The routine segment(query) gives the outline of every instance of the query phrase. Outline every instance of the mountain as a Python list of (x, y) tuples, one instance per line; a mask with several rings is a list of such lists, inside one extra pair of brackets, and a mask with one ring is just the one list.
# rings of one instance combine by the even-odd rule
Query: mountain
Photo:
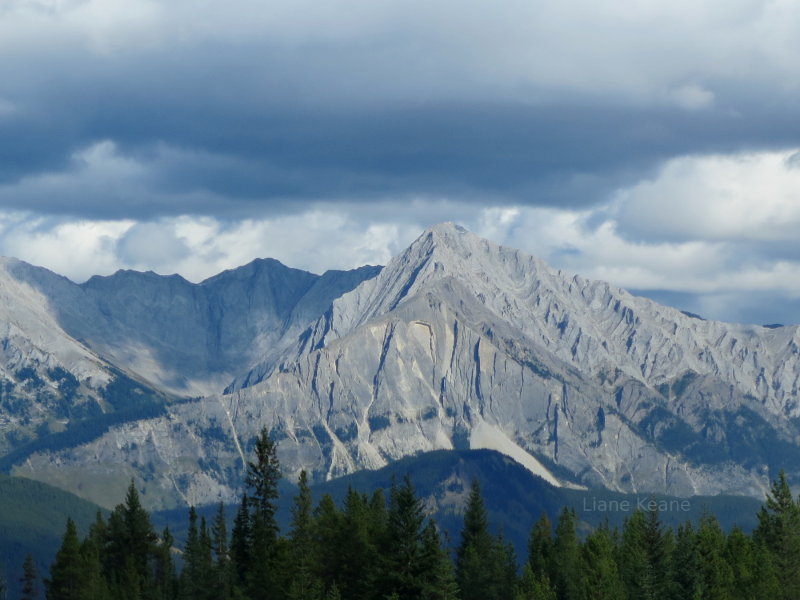
[(797, 483), (800, 474), (797, 390), (800, 368), (799, 327), (766, 328), (701, 320), (601, 282), (565, 274), (524, 253), (492, 243), (449, 223), (432, 227), (378, 273), (340, 296), (297, 337), (286, 338), (279, 355), (269, 354), (222, 393), (169, 406), (164, 415), (115, 427), (90, 444), (30, 456), (18, 472), (78, 491), (84, 481), (113, 485), (132, 476), (146, 482), (149, 506), (156, 507), (234, 499), (253, 440), (263, 425), (280, 441), (279, 456), (290, 478), (306, 467), (318, 482), (386, 465), (405, 456), (438, 449), (490, 448), (500, 451), (555, 485), (678, 495), (733, 493), (761, 498), (780, 467)]
[(273, 259), (257, 259), (245, 266), (223, 272), (198, 284), (192, 284), (178, 275), (161, 276), (152, 272), (120, 271), (107, 277), (95, 276), (79, 286), (44, 269), (13, 260), (10, 271), (19, 281), (32, 287), (48, 301), (51, 317), (69, 336), (82, 342), (100, 356), (142, 377), (157, 389), (180, 396), (197, 396), (220, 392), (248, 367), (278, 352), (285, 337), (295, 335), (326, 310), (332, 300), (379, 272), (380, 268), (367, 266), (351, 271), (330, 271), (321, 276), (288, 267)]
[(42, 268), (8, 258), (0, 260), (0, 467), (6, 468), (35, 451), (60, 449), (93, 440), (111, 426), (161, 413), (164, 405), (176, 399), (220, 392), (258, 360), (265, 364), (326, 309), (332, 300), (381, 270), (369, 266), (350, 271), (330, 271), (320, 276), (285, 266), (274, 260), (257, 260), (194, 285), (180, 277), (122, 270), (109, 277), (94, 277), (80, 285)]

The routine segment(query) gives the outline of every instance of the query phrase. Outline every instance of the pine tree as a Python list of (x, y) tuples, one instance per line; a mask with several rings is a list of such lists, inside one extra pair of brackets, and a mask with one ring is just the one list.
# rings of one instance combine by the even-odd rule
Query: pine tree
[(713, 516), (706, 515), (701, 518), (697, 532), (698, 566), (701, 584), (701, 595), (704, 600), (730, 600), (733, 589), (733, 573), (724, 555), (726, 543), (726, 536)]
[(493, 540), (488, 528), (488, 519), (486, 509), (480, 491), (479, 483), (474, 479), (464, 515), (464, 521), (461, 533), (461, 541), (457, 549), (456, 558), (456, 576), (459, 587), (459, 593), (462, 600), (491, 600), (494, 591), (489, 571)]
[(754, 534), (756, 541), (766, 547), (772, 553), (780, 581), (782, 599), (787, 600), (800, 598), (800, 506), (794, 502), (784, 471), (780, 470), (778, 479), (773, 483), (765, 504), (758, 514), (759, 524)]
[(388, 516), (384, 493), (382, 488), (378, 488), (373, 493), (369, 503), (369, 516), (368, 520), (369, 528), (369, 535), (371, 540), (376, 543), (385, 536)]
[[(108, 582), (111, 594), (120, 598), (137, 598), (142, 595), (153, 596), (153, 576), (151, 565), (158, 538), (153, 528), (147, 511), (142, 507), (135, 484), (131, 480), (124, 502), (116, 507), (112, 512), (104, 529), (105, 543), (100, 546), (104, 574)], [(96, 523), (97, 527), (101, 529), (101, 523)], [(97, 532), (89, 534), (97, 536)]]
[(80, 545), (75, 524), (72, 519), (68, 518), (65, 532), (61, 546), (58, 551), (54, 562), (50, 569), (50, 578), (45, 583), (47, 600), (82, 600), (80, 595), (83, 582), (83, 575)]
[(155, 549), (153, 564), (155, 593), (154, 595), (157, 600), (171, 600), (177, 596), (178, 590), (178, 585), (174, 563), (172, 559), (172, 551), (175, 540), (166, 526)]
[(766, 600), (780, 597), (779, 585), (777, 576), (768, 553), (757, 545), (739, 528), (735, 527), (728, 536), (725, 552), (726, 559), (733, 574), (733, 584), (731, 590), (731, 597), (735, 600)]
[(212, 540), (207, 525), (205, 517), (203, 515), (200, 520), (199, 538), (200, 546), (199, 564), (200, 566), (200, 584), (203, 590), (200, 596), (213, 600), (220, 600), (214, 595), (215, 584), (214, 563), (212, 555)]
[(146, 586), (152, 578), (149, 565), (157, 538), (148, 514), (142, 506), (140, 501), (138, 492), (132, 479), (126, 495), (125, 501), (122, 507), (124, 520), (127, 531), (127, 536), (128, 551), (140, 580)]
[(614, 600), (625, 597), (625, 590), (615, 557), (616, 551), (614, 540), (606, 524), (593, 532), (588, 536), (582, 547), (582, 560), (585, 577), (585, 597), (589, 600)]
[[(518, 584), (514, 597), (515, 600), (557, 600), (556, 592), (550, 584), (548, 576), (543, 572), (535, 572), (530, 563), (526, 563), (523, 568), (523, 574)], [(619, 597), (624, 599), (624, 596)]]
[[(330, 494), (325, 494), (320, 501), (314, 512), (314, 518), (312, 528), (316, 556), (313, 562), (317, 569), (317, 575), (327, 591), (334, 586), (341, 571), (341, 565), (342, 555), (340, 551), (340, 537), (342, 517), (337, 508)], [(338, 586), (336, 588), (338, 594)]]
[(203, 591), (202, 584), (202, 551), (197, 512), (194, 506), (191, 506), (189, 512), (189, 522), (186, 541), (183, 554), (184, 566), (181, 575), (180, 596), (181, 600), (200, 600)]
[(678, 600), (686, 599), (691, 600), (699, 600), (702, 593), (701, 575), (699, 564), (700, 560), (695, 531), (690, 521), (678, 527), (671, 563), (671, 571), (673, 575), (673, 599)]
[(458, 596), (458, 587), (452, 563), (448, 554), (442, 547), (440, 537), (434, 522), (429, 520), (422, 533), (422, 537), (420, 562), (422, 567), (421, 579), (422, 583), (422, 600), (456, 600)]
[[(100, 551), (94, 538), (90, 534), (82, 542), (80, 548), (83, 575), (82, 580), (80, 597), (93, 600), (105, 600), (110, 598), (107, 582), (103, 575), (100, 557)], [(165, 597), (165, 600), (171, 600), (171, 597)]]
[(211, 530), (213, 551), (215, 559), (213, 570), (212, 596), (217, 600), (228, 600), (232, 597), (233, 585), (231, 565), (228, 544), (227, 528), (224, 503), (220, 502), (212, 524)]
[(249, 510), (249, 496), (245, 493), (242, 497), (233, 525), (230, 546), (230, 550), (231, 568), (234, 582), (234, 586), (240, 589), (244, 588), (250, 568), (251, 560), (250, 542), (251, 534)]
[(384, 557), (384, 578), (387, 583), (387, 594), (396, 593), (402, 598), (412, 600), (420, 598), (423, 590), (421, 555), (421, 536), (424, 519), (420, 500), (417, 498), (410, 478), (406, 476), (401, 486), (392, 486), (387, 523), (387, 536), (392, 542)]
[(665, 532), (660, 520), (657, 511), (645, 511), (638, 510), (626, 521), (623, 531), (619, 565), (621, 573), (627, 589), (630, 600), (658, 600), (668, 597), (671, 588), (670, 567), (670, 559), (672, 548), (671, 533)]
[[(337, 571), (336, 579), (338, 588), (344, 598), (358, 600), (368, 595), (368, 588), (375, 577), (375, 567), (377, 552), (370, 539), (368, 505), (367, 498), (350, 487), (345, 497), (344, 506), (339, 522), (336, 538), (338, 546)], [(388, 586), (390, 581), (382, 576), (380, 583)]]
[(265, 427), (256, 439), (255, 446), (255, 460), (248, 463), (245, 483), (250, 492), (250, 561), (249, 576), (247, 587), (252, 600), (267, 600), (277, 595), (278, 584), (276, 571), (278, 526), (275, 516), (277, 508), (276, 503), (278, 496), (278, 482), (280, 478), (280, 468), (277, 456), (277, 446), (269, 437)]
[(517, 584), (517, 563), (516, 554), (513, 545), (505, 540), (501, 532), (494, 540), (489, 557), (488, 572), (490, 580), (490, 597), (501, 599), (512, 598)]
[(528, 563), (531, 567), (533, 574), (540, 576), (547, 575), (551, 572), (552, 550), (553, 543), (552, 538), (552, 525), (546, 514), (542, 513), (540, 517), (536, 522), (533, 527), (530, 534), (528, 544)]
[(290, 533), (290, 541), (292, 561), (292, 574), (289, 595), (290, 600), (315, 600), (321, 596), (321, 587), (315, 575), (313, 562), (314, 556), (312, 524), (312, 518), (313, 502), (306, 471), (302, 470), (298, 482), (298, 492), (293, 501), (292, 510), (292, 519)]
[(576, 532), (576, 525), (577, 521), (574, 509), (565, 507), (560, 514), (555, 533), (552, 550), (552, 558), (551, 565), (554, 570), (551, 575), (559, 600), (582, 600), (585, 588), (582, 576), (583, 575), (580, 550)]
[(23, 564), (23, 574), (20, 579), (22, 596), (21, 595), (21, 600), (35, 600), (38, 596), (38, 587), (37, 585), (38, 577), (34, 560), (32, 554), (27, 554)]

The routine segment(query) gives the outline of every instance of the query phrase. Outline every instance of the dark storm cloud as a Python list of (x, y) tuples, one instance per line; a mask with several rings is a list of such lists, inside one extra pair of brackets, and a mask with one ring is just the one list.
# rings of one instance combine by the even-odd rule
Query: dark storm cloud
[[(220, 33), (208, 34), (190, 4), (163, 5), (138, 1), (131, 4), (142, 9), (142, 42), (132, 41), (124, 20), (94, 47), (67, 37), (51, 47), (23, 47), (16, 60), (0, 59), (1, 97), (17, 108), (0, 115), (0, 204), (5, 207), (97, 218), (144, 218), (187, 213), (236, 217), (261, 209), (298, 211), (315, 201), (371, 201), (384, 198), (455, 197), (468, 202), (580, 207), (606, 200), (611, 192), (650, 174), (664, 159), (680, 155), (788, 146), (800, 139), (798, 103), (779, 80), (767, 80), (755, 87), (730, 76), (730, 64), (714, 65), (704, 86), (680, 84), (692, 70), (690, 53), (671, 48), (681, 32), (660, 43), (652, 63), (615, 48), (614, 33), (621, 30), (624, 43), (633, 44), (640, 36), (612, 18), (600, 38), (564, 21), (564, 40), (532, 41), (512, 29), (513, 18), (466, 10), (463, 23), (446, 23), (444, 10), (417, 7), (431, 22), (414, 21), (398, 8), (367, 17), (330, 13), (328, 22), (292, 16), (281, 3), (274, 3), (287, 24), (251, 24), (210, 11), (208, 28), (219, 22)], [(124, 179), (105, 173), (108, 161), (88, 164), (82, 154), (103, 141), (113, 142), (113, 159), (131, 163)], [(561, 23), (563, 16), (546, 3), (536, 12), (515, 3), (511, 10)], [(150, 42), (145, 33), (152, 18), (156, 33), (167, 17), (186, 20), (186, 33), (176, 25)], [(37, 180), (59, 175), (60, 195)], [(604, 54), (632, 63), (613, 68), (600, 62)], [(505, 49), (504, 29), (491, 27), (495, 21), (511, 31), (512, 49)], [(570, 44), (587, 36), (600, 46), (588, 49)], [(521, 59), (540, 44), (546, 56)], [(97, 3), (72, 3), (86, 12)], [(747, 2), (736, 15), (751, 13)], [(713, 63), (710, 50), (700, 63)], [(97, 34), (73, 24), (84, 35)], [(621, 68), (630, 67), (629, 83)]]
[[(431, 106), (413, 109), (375, 109), (359, 112), (301, 112), (282, 106), (261, 109), (192, 104), (193, 92), (171, 91), (186, 102), (151, 106), (155, 99), (118, 98), (108, 93), (86, 98), (62, 119), (71, 126), (51, 126), (43, 119), (23, 127), (13, 123), (1, 128), (2, 179), (12, 191), (21, 178), (82, 168), (71, 156), (99, 140), (114, 140), (117, 154), (141, 164), (144, 170), (137, 178), (139, 194), (119, 194), (113, 207), (105, 196), (76, 198), (66, 188), (64, 198), (25, 196), (16, 207), (100, 217), (142, 216), (189, 213), (226, 214), (276, 204), (287, 210), (312, 200), (337, 199), (362, 200), (420, 195), (459, 197), (466, 200), (579, 207), (605, 200), (611, 191), (639, 180), (664, 159), (677, 155), (791, 144), (799, 115), (754, 115), (745, 120), (722, 115), (612, 108), (467, 106)], [(3, 203), (13, 207), (13, 194), (3, 194)]]

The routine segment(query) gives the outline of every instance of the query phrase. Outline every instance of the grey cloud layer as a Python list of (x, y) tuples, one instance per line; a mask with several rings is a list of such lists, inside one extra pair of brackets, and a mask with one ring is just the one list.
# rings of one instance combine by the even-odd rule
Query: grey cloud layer
[[(614, 190), (648, 175), (663, 160), (684, 154), (785, 147), (797, 143), (800, 108), (789, 75), (796, 52), (785, 42), (793, 33), (791, 7), (761, 2), (656, 3), (620, 9), (618, 3), (511, 2), (493, 9), (482, 3), (363, 2), (307, 3), (237, 1), (230, 3), (89, 0), (65, 3), (15, 2), (0, 11), (0, 77), (5, 83), (0, 90), (0, 206), (83, 216), (148, 218), (173, 214), (243, 215), (263, 207), (291, 213), (316, 200), (368, 200), (417, 196), (454, 197), (477, 202), (583, 206), (602, 201)], [(88, 164), (84, 157), (105, 140), (112, 143), (114, 160)]]

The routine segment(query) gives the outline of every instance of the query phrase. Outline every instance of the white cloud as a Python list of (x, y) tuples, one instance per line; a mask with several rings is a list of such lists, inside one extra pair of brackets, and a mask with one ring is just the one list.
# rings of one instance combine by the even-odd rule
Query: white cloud
[(79, 282), (95, 274), (110, 274), (121, 268), (155, 271), (162, 274), (178, 273), (192, 281), (200, 281), (223, 270), (238, 267), (258, 257), (274, 257), (289, 266), (319, 273), (329, 269), (348, 269), (368, 264), (383, 264), (419, 234), (420, 228), (392, 223), (362, 222), (331, 209), (313, 210), (299, 215), (225, 222), (209, 217), (181, 217), (160, 219), (154, 222), (136, 222), (127, 220), (52, 222), (23, 213), (0, 213), (0, 252), (52, 270)]
[(619, 192), (616, 209), (620, 229), (625, 235), (648, 240), (741, 240), (795, 242), (800, 226), (800, 170), (791, 166), (796, 150), (791, 151), (683, 157), (668, 161), (654, 178)]
[(84, 280), (94, 274), (111, 274), (121, 266), (115, 254), (115, 242), (135, 224), (131, 221), (90, 221), (54, 222), (19, 213), (0, 213), (0, 251), (3, 255), (16, 257), (36, 265), (43, 266), (78, 281)]
[[(223, 220), (207, 216), (178, 216), (143, 223), (129, 220), (65, 221), (48, 220), (24, 213), (0, 212), (0, 252), (46, 267), (80, 281), (95, 273), (108, 274), (119, 268), (151, 269), (163, 274), (178, 273), (195, 282), (258, 257), (273, 257), (290, 266), (319, 273), (332, 268), (347, 269), (366, 264), (384, 264), (414, 239), (425, 227), (442, 220), (456, 220), (483, 236), (537, 255), (556, 267), (627, 288), (695, 295), (693, 308), (712, 318), (756, 320), (775, 305), (783, 316), (762, 321), (798, 320), (788, 306), (800, 297), (800, 174), (792, 165), (796, 151), (724, 156), (693, 156), (669, 161), (653, 178), (620, 191), (609, 204), (577, 211), (516, 205), (482, 208), (473, 203), (419, 198), (410, 201), (369, 204), (321, 203), (297, 214), (260, 214), (237, 220)], [(113, 146), (99, 144), (76, 156), (75, 161), (82, 169), (103, 168), (123, 179), (140, 168), (115, 155)], [(748, 313), (743, 307), (749, 301), (755, 307)]]

